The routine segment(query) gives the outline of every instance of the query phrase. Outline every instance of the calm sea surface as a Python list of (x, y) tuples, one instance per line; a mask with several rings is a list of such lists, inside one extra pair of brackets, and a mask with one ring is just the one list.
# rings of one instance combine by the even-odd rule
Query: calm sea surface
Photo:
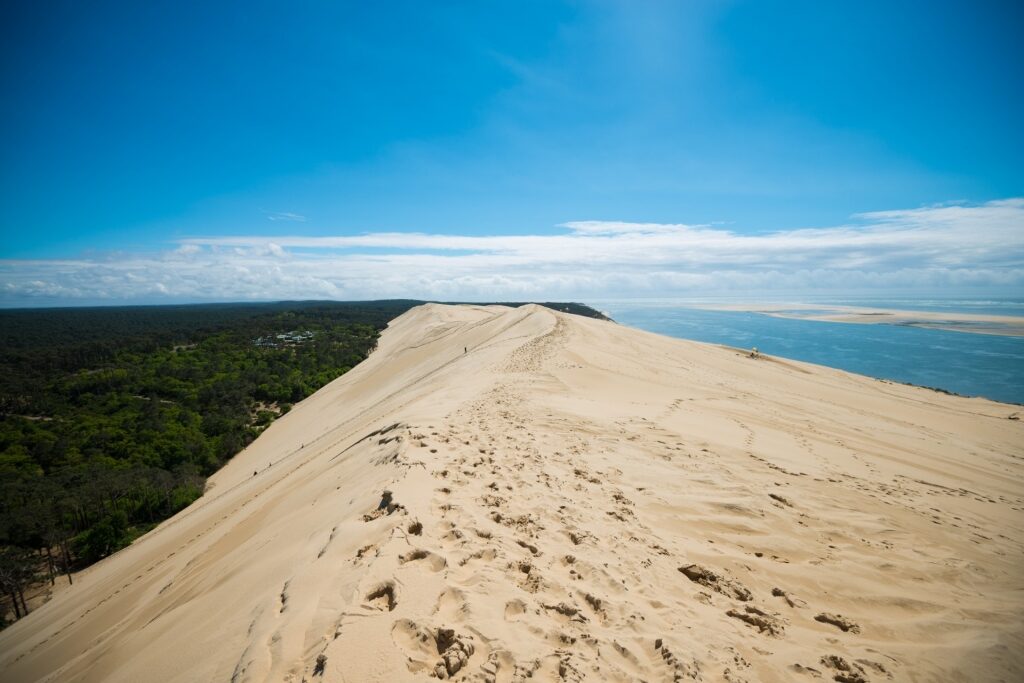
[[(988, 335), (876, 324), (851, 324), (776, 318), (757, 313), (712, 311), (689, 308), (685, 304), (659, 300), (620, 301), (596, 301), (591, 304), (609, 315), (619, 323), (670, 336), (746, 348), (756, 347), (763, 353), (830, 366), (874, 377), (938, 388), (970, 396), (981, 396), (1013, 403), (1024, 403), (1024, 338)], [(858, 300), (832, 300), (827, 303), (911, 310), (930, 310), (1011, 315), (1024, 315), (1024, 301)]]

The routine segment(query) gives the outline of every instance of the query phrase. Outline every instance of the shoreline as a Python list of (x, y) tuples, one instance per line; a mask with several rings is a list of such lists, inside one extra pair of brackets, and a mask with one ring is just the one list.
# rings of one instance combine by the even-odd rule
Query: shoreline
[[(1024, 407), (1024, 402), (1009, 401), (978, 394), (963, 393), (945, 388), (867, 374), (850, 370), (837, 366), (798, 359), (788, 356), (758, 351), (758, 359), (787, 365), (791, 363), (797, 363), (811, 365), (821, 368), (840, 371), (883, 383), (891, 385), (898, 385), (928, 390), (939, 394), (966, 399), (978, 399), (1015, 407)], [(674, 339), (680, 339), (702, 344), (710, 344), (743, 355), (749, 355), (751, 350), (727, 344), (718, 344), (668, 335), (661, 335)]]
[(1013, 316), (936, 311), (914, 311), (869, 307), (797, 303), (780, 304), (693, 304), (687, 307), (703, 310), (756, 313), (778, 318), (854, 324), (879, 324), (1001, 336), (1024, 337), (1024, 316)]
[[(881, 327), (850, 327), (783, 324), (786, 320), (830, 322), (824, 318), (856, 311), (862, 313), (895, 313), (897, 309), (875, 309), (806, 304), (714, 302), (716, 301), (662, 302), (649, 308), (601, 302), (599, 306), (621, 324), (678, 338), (705, 342), (748, 351), (756, 345), (763, 354), (779, 358), (813, 363), (874, 378), (944, 391), (967, 397), (981, 397), (1014, 405), (1024, 405), (1019, 383), (1021, 350), (1018, 334), (978, 334), (954, 338), (926, 334), (883, 332), (887, 328), (939, 329), (942, 321), (956, 316), (938, 312), (899, 311), (904, 314), (930, 319), (927, 324), (901, 324), (891, 315), (867, 317), (864, 325), (877, 324)], [(992, 324), (1013, 321), (1013, 316), (964, 313), (963, 317), (976, 327), (982, 318)], [(874, 338), (881, 347), (858, 346), (858, 352), (851, 354), (842, 349), (844, 345), (857, 345), (864, 336)], [(901, 354), (909, 354), (905, 362), (894, 361)], [(758, 316), (740, 315), (755, 312)]]

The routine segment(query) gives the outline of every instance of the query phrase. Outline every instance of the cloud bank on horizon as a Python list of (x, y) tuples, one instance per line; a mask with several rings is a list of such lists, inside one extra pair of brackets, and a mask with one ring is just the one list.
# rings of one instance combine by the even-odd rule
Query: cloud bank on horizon
[(452, 300), (581, 299), (786, 293), (928, 291), (1003, 293), (1019, 293), (1024, 282), (1024, 197), (977, 204), (953, 204), (858, 214), (846, 225), (742, 234), (717, 226), (584, 220), (562, 223), (563, 233), (477, 236), (399, 232), (328, 236), (216, 236), (181, 239), (157, 253), (114, 253), (89, 258), (0, 260), (0, 303), (6, 306), (102, 303), (151, 303), (253, 300), (410, 298)]

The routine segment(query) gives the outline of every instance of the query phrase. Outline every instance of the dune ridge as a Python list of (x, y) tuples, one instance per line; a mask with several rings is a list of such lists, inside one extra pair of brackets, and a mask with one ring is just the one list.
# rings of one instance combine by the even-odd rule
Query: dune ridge
[(1011, 681), (1024, 676), (1024, 432), (1016, 406), (940, 394), (799, 362), (751, 358), (735, 350), (669, 338), (542, 308), (427, 304), (394, 320), (369, 359), (294, 408), (212, 478), (205, 497), (137, 542), (77, 576), (74, 586), (0, 634), (0, 672), (4, 681), (420, 681), (435, 678), (471, 681)]

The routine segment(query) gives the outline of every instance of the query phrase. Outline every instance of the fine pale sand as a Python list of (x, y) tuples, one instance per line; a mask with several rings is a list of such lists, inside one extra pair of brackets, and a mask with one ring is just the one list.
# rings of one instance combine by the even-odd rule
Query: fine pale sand
[(1017, 407), (887, 383), (808, 364), (748, 356), (735, 350), (678, 340), (531, 306), (519, 308), (425, 305), (394, 321), (369, 359), (298, 406), (217, 474), (204, 498), (142, 539), (78, 576), (74, 586), (0, 634), (0, 679), (7, 681), (422, 681), (434, 676), (475, 681), (1019, 681), (1024, 675), (1024, 433)]
[(722, 304), (701, 304), (694, 307), (709, 310), (740, 311), (760, 313), (774, 317), (862, 324), (883, 324), (937, 329), (1003, 336), (1024, 336), (1024, 317), (1018, 316), (931, 311), (910, 311), (893, 309), (807, 304), (796, 303), (773, 305)]

